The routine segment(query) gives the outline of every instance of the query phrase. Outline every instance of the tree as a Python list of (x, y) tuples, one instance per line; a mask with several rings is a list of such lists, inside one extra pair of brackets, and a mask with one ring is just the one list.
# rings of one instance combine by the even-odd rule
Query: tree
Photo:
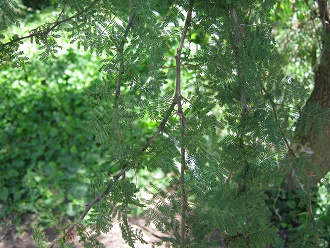
[[(269, 13), (275, 2), (271, 0), (257, 1), (166, 1), (160, 0), (138, 1), (57, 1), (59, 12), (55, 20), (44, 24), (22, 37), (15, 35), (0, 43), (0, 63), (25, 67), (27, 61), (19, 45), (29, 39), (40, 46), (40, 60), (55, 59), (59, 46), (56, 40), (65, 35), (79, 46), (98, 54), (107, 56), (101, 69), (108, 75), (87, 94), (93, 106), (89, 128), (97, 135), (97, 140), (107, 151), (110, 157), (109, 172), (114, 167), (119, 168), (115, 175), (96, 171), (91, 177), (95, 199), (86, 205), (86, 209), (75, 223), (67, 228), (51, 246), (58, 242), (64, 247), (74, 227), (87, 247), (94, 247), (99, 244), (95, 238), (103, 231), (110, 230), (112, 219), (117, 218), (121, 224), (123, 237), (131, 247), (137, 239), (142, 240), (140, 233), (128, 226), (127, 217), (131, 206), (148, 206), (147, 219), (170, 237), (163, 241), (175, 247), (210, 247), (220, 245), (227, 247), (271, 247), (277, 244), (278, 229), (270, 221), (271, 211), (265, 203), (265, 191), (279, 188), (290, 171), (297, 171), (295, 180), (302, 186), (297, 192), (303, 206), (309, 210), (302, 218), (296, 217), (302, 224), (301, 229), (292, 235), (291, 246), (318, 247), (323, 242), (318, 236), (323, 233), (314, 214), (309, 180), (305, 172), (311, 166), (308, 152), (298, 150), (292, 145), (295, 134), (291, 99), (297, 99), (306, 91), (285, 80), (279, 69), (281, 59), (275, 47)], [(149, 190), (153, 197), (149, 202), (136, 198), (137, 186), (124, 176), (129, 169), (140, 170), (144, 168), (151, 170), (158, 168), (174, 176), (168, 191), (164, 192), (152, 186)], [(5, 19), (0, 30), (5, 31), (8, 20), (19, 24), (15, 16), (15, 1), (2, 2), (1, 15)], [(132, 136), (132, 130), (138, 129), (146, 117), (158, 125), (148, 139), (144, 139), (146, 130), (142, 130), (140, 135)], [(43, 247), (42, 235), (37, 231), (35, 237), (38, 244)], [(93, 211), (87, 222), (82, 221), (93, 207)], [(210, 239), (215, 233), (219, 234), (220, 239)], [(305, 123), (309, 125), (312, 120), (306, 119)]]
[[(307, 102), (307, 106), (315, 103), (319, 105), (321, 111), (328, 110), (330, 106), (330, 98), (329, 100), (330, 92), (330, 29), (329, 8), (326, 1), (322, 1), (318, 1), (318, 9), (319, 17), (322, 22), (322, 42), (323, 46), (321, 51), (320, 62), (315, 70), (315, 85), (312, 93), (310, 97)], [(307, 141), (309, 141), (313, 150), (315, 151), (313, 157), (313, 161), (317, 164), (321, 164), (324, 173), (330, 171), (330, 156), (326, 148), (330, 146), (329, 139), (330, 141), (330, 127), (328, 124), (324, 131), (324, 135), (321, 137), (317, 137), (315, 133), (317, 133), (314, 126), (307, 137)], [(329, 119), (329, 115), (326, 115), (326, 118)]]
[[(290, 1), (279, 1), (275, 10), (275, 18), (276, 26), (280, 34), (281, 49), (284, 56), (288, 59), (288, 63), (296, 75), (293, 76), (301, 87), (309, 87), (312, 82), (314, 85), (313, 90), (307, 101), (301, 102), (306, 105), (301, 109), (301, 116), (297, 126), (298, 130), (296, 139), (296, 143), (303, 149), (312, 154), (311, 161), (315, 166), (309, 169), (308, 173), (311, 177), (312, 181), (317, 182), (330, 170), (329, 164), (329, 155), (327, 151), (329, 136), (328, 138), (329, 129), (328, 125), (329, 119), (328, 110), (329, 106), (328, 99), (329, 93), (328, 89), (329, 71), (329, 26), (328, 22), (329, 16), (329, 9), (326, 1), (304, 1), (291, 3)], [(307, 76), (297, 75), (299, 71), (307, 74)], [(299, 42), (302, 46), (295, 47)]]

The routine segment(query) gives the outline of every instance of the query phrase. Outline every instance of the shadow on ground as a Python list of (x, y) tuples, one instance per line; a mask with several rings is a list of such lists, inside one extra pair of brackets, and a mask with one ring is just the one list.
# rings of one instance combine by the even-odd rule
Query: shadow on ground
[[(33, 241), (33, 229), (30, 222), (27, 219), (22, 226), (21, 233), (18, 233), (15, 228), (0, 228), (0, 248), (37, 248)], [(130, 219), (130, 223), (133, 228), (137, 228), (142, 230), (144, 239), (149, 243), (147, 244), (143, 244), (138, 241), (135, 245), (136, 248), (145, 248), (152, 247), (152, 243), (159, 242), (164, 235), (151, 227), (145, 227), (145, 220), (141, 218)], [(107, 248), (110, 247), (127, 248), (129, 247), (122, 238), (119, 223), (115, 223), (112, 229), (109, 233), (103, 234), (97, 239), (103, 243)], [(79, 239), (76, 235), (74, 238), (75, 248), (81, 248), (84, 246), (79, 243)], [(50, 231), (46, 233), (53, 241), (56, 237), (58, 235)]]

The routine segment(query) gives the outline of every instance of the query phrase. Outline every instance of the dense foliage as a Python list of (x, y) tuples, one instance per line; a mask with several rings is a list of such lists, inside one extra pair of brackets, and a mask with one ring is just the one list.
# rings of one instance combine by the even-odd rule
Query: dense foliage
[[(101, 150), (94, 141), (94, 137), (91, 132), (87, 132), (86, 125), (88, 119), (89, 105), (83, 90), (90, 82), (100, 78), (97, 73), (100, 62), (88, 54), (77, 54), (73, 50), (69, 50), (54, 63), (43, 64), (36, 58), (31, 58), (31, 65), (22, 70), (7, 68), (1, 68), (0, 89), (0, 99), (1, 103), (0, 112), (0, 127), (2, 131), (0, 136), (1, 150), (0, 182), (1, 186), (0, 199), (2, 204), (1, 211), (1, 218), (10, 214), (18, 218), (27, 211), (43, 213), (51, 209), (64, 212), (69, 216), (76, 215), (85, 197), (91, 196), (88, 192), (88, 181), (86, 176), (99, 166), (105, 163)], [(69, 205), (63, 204), (70, 201)]]
[[(127, 217), (133, 207), (148, 207), (145, 217), (168, 237), (162, 241), (174, 247), (211, 247), (215, 246), (236, 247), (283, 247), (278, 237), (279, 227), (271, 222), (272, 211), (278, 213), (281, 186), (289, 172), (295, 171), (294, 180), (298, 188), (295, 196), (300, 208), (307, 211), (292, 216), (298, 227), (290, 236), (290, 247), (312, 247), (329, 244), (323, 239), (325, 230), (315, 212), (313, 194), (305, 171), (312, 166), (307, 153), (294, 147), (295, 125), (302, 104), (300, 96), (306, 96), (307, 89), (296, 84), (279, 70), (281, 58), (276, 50), (269, 13), (275, 2), (270, 0), (258, 1), (164, 1), (160, 0), (132, 1), (74, 1), (57, 1), (59, 12), (56, 19), (38, 27), (25, 36), (13, 35), (3, 36), (6, 40), (0, 44), (2, 66), (25, 66), (27, 59), (20, 50), (20, 44), (28, 38), (39, 45), (41, 61), (46, 61), (57, 56), (59, 38), (64, 35), (72, 42), (104, 58), (100, 73), (104, 73), (102, 80), (97, 80), (87, 91), (88, 98), (92, 106), (88, 126), (95, 134), (97, 142), (107, 151), (108, 163), (89, 175), (95, 199), (86, 204), (85, 210), (76, 222), (65, 230), (65, 234), (55, 241), (66, 247), (71, 231), (75, 228), (87, 248), (99, 245), (96, 236), (111, 229), (114, 218), (121, 223), (123, 237), (131, 247), (137, 239), (142, 241), (141, 233), (128, 225)], [(64, 106), (60, 112), (56, 102), (46, 101), (51, 111), (46, 124), (38, 115), (33, 123), (40, 121), (40, 127), (35, 127), (51, 141), (30, 154), (50, 158), (44, 167), (30, 156), (32, 169), (26, 173), (17, 171), (14, 178), (31, 174), (34, 168), (39, 168), (37, 174), (53, 172), (66, 179), (79, 174), (78, 165), (69, 176), (57, 171), (72, 161), (65, 161), (65, 152), (80, 154), (75, 158), (92, 163), (90, 156), (81, 152), (84, 146), (71, 143), (71, 136), (80, 132), (67, 125), (66, 118), (72, 114), (79, 114), (79, 102), (75, 99), (73, 109)], [(146, 201), (137, 197), (139, 190), (135, 181), (125, 176), (130, 169), (137, 171), (159, 169), (174, 179), (165, 191), (151, 184), (146, 190), (153, 196)], [(12, 2), (2, 4), (2, 15), (16, 23)], [(52, 94), (62, 97), (77, 98), (70, 90), (39, 94), (49, 101)], [(64, 129), (64, 141), (52, 140), (57, 139), (59, 131), (50, 125), (51, 120)], [(48, 146), (61, 146), (66, 148), (55, 153), (47, 155)], [(42, 234), (36, 230), (35, 239), (39, 246), (45, 247)], [(18, 163), (8, 162), (8, 171), (25, 162), (19, 157)], [(154, 124), (150, 129), (143, 128), (146, 120)], [(27, 113), (39, 103), (29, 102)], [(24, 127), (18, 127), (15, 132), (24, 133)], [(65, 117), (56, 118), (58, 112), (65, 113)], [(2, 194), (2, 200), (8, 200), (9, 194)], [(88, 221), (82, 221), (92, 208)], [(35, 180), (37, 175), (32, 175), (29, 180)], [(267, 199), (275, 199), (266, 205)], [(25, 89), (18, 85), (19, 92)], [(286, 203), (293, 208), (295, 203)], [(78, 59), (72, 64), (80, 64)], [(312, 121), (318, 123), (317, 116)]]

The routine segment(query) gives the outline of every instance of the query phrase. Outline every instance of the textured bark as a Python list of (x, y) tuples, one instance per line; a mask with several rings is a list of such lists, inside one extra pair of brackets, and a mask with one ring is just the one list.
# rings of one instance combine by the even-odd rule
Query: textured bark
[[(321, 20), (324, 28), (323, 45), (321, 55), (320, 62), (315, 71), (315, 81), (314, 88), (306, 104), (306, 106), (314, 104), (318, 104), (320, 108), (318, 112), (327, 111), (330, 107), (330, 35), (329, 12), (329, 8), (325, 0), (318, 1), (319, 13), (319, 17)], [(315, 126), (313, 125), (307, 135), (299, 138), (301, 144), (307, 144), (314, 153), (311, 157), (312, 164), (319, 165), (321, 166), (321, 172), (312, 169), (308, 172), (313, 182), (317, 182), (328, 173), (326, 172), (330, 171), (330, 125), (328, 124), (324, 127), (322, 136), (318, 137)], [(330, 120), (330, 114), (326, 117)]]

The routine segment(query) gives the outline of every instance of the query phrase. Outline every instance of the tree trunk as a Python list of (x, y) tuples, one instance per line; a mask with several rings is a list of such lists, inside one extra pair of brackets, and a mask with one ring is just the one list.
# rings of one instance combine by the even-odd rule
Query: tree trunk
[[(319, 18), (321, 19), (323, 26), (323, 45), (319, 64), (315, 70), (315, 81), (314, 88), (306, 104), (306, 107), (317, 104), (319, 106), (318, 113), (323, 113), (327, 110), (329, 110), (330, 104), (330, 34), (329, 11), (326, 0), (319, 0), (318, 2)], [(322, 135), (320, 137), (317, 133), (317, 124), (312, 125), (307, 135), (299, 137), (300, 144), (308, 146), (313, 151), (313, 155), (311, 157), (311, 163), (320, 166), (321, 171), (311, 169), (308, 173), (310, 175), (312, 182), (317, 183), (330, 169), (330, 134), (329, 113), (325, 117), (328, 123), (324, 126)], [(306, 125), (303, 120), (302, 125)]]

